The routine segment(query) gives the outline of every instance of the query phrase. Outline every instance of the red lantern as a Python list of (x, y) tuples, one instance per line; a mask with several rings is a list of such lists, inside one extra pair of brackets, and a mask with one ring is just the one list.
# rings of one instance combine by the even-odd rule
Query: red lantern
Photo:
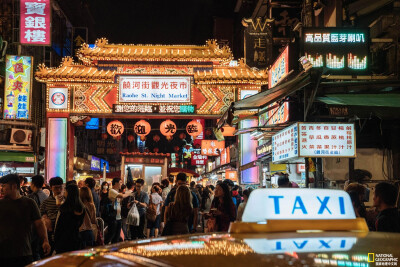
[(166, 138), (169, 142), (170, 141), (174, 138), (171, 136), (166, 136)]
[(195, 137), (199, 136), (202, 133), (203, 129), (202, 124), (194, 119), (187, 124), (186, 129), (187, 133), (192, 136)]
[(185, 147), (188, 151), (190, 149), (190, 145), (186, 145)]
[(102, 133), (101, 136), (102, 139), (105, 140), (108, 138), (108, 134), (106, 133)]
[(212, 132), (210, 129), (206, 129), (205, 132), (206, 135), (209, 136), (213, 133)]
[(127, 138), (130, 143), (135, 140), (133, 139), (136, 138), (132, 135), (128, 135), (128, 137)]
[(160, 126), (160, 131), (164, 136), (168, 137), (168, 136), (172, 137), (176, 132), (176, 128), (177, 129), (176, 125), (173, 121), (169, 120), (166, 120), (162, 122)]
[(114, 137), (119, 136), (121, 136), (124, 131), (124, 127), (122, 123), (120, 121), (116, 120), (112, 121), (107, 125), (107, 130), (108, 134)]
[(157, 143), (159, 140), (160, 142), (160, 136), (158, 135), (154, 135), (153, 137), (153, 141)]
[(186, 138), (186, 134), (182, 133), (180, 133), (179, 138), (182, 139), (182, 140)]
[(157, 147), (156, 146), (153, 150), (154, 153), (158, 153), (159, 152), (159, 148)]
[(151, 130), (151, 126), (150, 125), (147, 121), (143, 120), (139, 120), (134, 126), (134, 131), (137, 135), (141, 136), (145, 136), (149, 134)]
[(85, 116), (87, 117), (83, 119), (84, 122), (88, 122), (92, 119), (91, 118), (90, 116)]
[(178, 152), (180, 148), (178, 147), (180, 146), (175, 146), (174, 149), (177, 153)]
[(121, 135), (113, 137), (114, 139), (118, 141), (121, 140)]
[(144, 142), (146, 140), (146, 136), (140, 136), (140, 140)]

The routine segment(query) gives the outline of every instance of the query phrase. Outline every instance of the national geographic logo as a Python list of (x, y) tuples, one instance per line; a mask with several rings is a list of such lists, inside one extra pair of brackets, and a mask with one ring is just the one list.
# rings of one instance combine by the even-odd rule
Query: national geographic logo
[(375, 262), (375, 265), (378, 266), (397, 266), (398, 260), (398, 258), (393, 257), (393, 254), (382, 254), (368, 253), (368, 262)]

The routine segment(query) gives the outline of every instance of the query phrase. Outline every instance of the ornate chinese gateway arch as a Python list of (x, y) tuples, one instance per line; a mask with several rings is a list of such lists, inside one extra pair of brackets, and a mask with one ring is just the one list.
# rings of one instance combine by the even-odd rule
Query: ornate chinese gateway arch
[(47, 119), (46, 138), (46, 174), (47, 178), (57, 175), (63, 178), (72, 178), (73, 166), (74, 132), (73, 117), (89, 115), (97, 117), (152, 118), (166, 118), (171, 116), (185, 118), (217, 118), (235, 101), (260, 91), (262, 85), (267, 84), (267, 72), (249, 68), (241, 61), (232, 67), (233, 57), (229, 47), (221, 47), (214, 41), (207, 41), (205, 46), (183, 45), (133, 45), (111, 44), (105, 38), (96, 40), (95, 45), (84, 44), (76, 53), (81, 63), (74, 63), (71, 57), (64, 58), (62, 64), (56, 68), (49, 68), (41, 64), (35, 74), (35, 79), (46, 84)]

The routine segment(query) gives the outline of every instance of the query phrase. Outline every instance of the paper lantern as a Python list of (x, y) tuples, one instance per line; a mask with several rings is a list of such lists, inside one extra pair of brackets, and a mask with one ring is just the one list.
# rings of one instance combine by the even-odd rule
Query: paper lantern
[(145, 136), (149, 134), (151, 130), (151, 126), (150, 125), (147, 121), (143, 120), (139, 120), (134, 126), (134, 131), (137, 135), (141, 136)]
[(160, 142), (160, 136), (158, 135), (154, 135), (153, 137), (153, 141), (157, 143), (159, 140)]
[(124, 126), (120, 121), (116, 120), (112, 121), (107, 125), (107, 130), (108, 134), (114, 137), (121, 136), (123, 134), (124, 130)]
[(177, 153), (178, 152), (180, 148), (178, 147), (180, 146), (175, 146), (174, 149)]
[(195, 120), (192, 120), (187, 124), (186, 129), (187, 133), (192, 136), (195, 137), (199, 136), (202, 133), (203, 129), (202, 124)]
[(234, 127), (228, 126), (224, 126), (219, 130), (221, 131), (223, 136), (234, 136), (234, 134), (236, 130), (236, 128)]
[(134, 141), (135, 137), (132, 135), (128, 135), (128, 137), (127, 138), (130, 143)]
[(177, 129), (176, 125), (173, 121), (169, 120), (166, 120), (162, 122), (160, 126), (160, 131), (164, 136), (168, 137), (168, 136), (172, 137), (176, 132), (176, 128)]
[(113, 138), (118, 141), (121, 140), (121, 135), (117, 135), (119, 136), (114, 136)]
[(180, 133), (179, 138), (182, 139), (182, 140), (186, 138), (186, 134), (182, 133)]
[(159, 149), (160, 148), (157, 147), (153, 148), (153, 152), (156, 153), (160, 152), (159, 151)]
[(102, 139), (105, 140), (109, 137), (108, 136), (107, 133), (102, 133), (101, 136)]

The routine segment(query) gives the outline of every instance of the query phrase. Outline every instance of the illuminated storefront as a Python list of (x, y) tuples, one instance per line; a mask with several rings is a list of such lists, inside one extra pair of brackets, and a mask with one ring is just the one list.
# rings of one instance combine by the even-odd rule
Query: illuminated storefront
[(47, 179), (55, 174), (70, 180), (73, 175), (73, 157), (74, 141), (74, 129), (77, 119), (87, 116), (104, 118), (127, 119), (166, 119), (170, 118), (203, 119), (216, 119), (227, 110), (231, 103), (239, 99), (241, 94), (250, 91), (254, 94), (261, 90), (261, 86), (267, 83), (267, 73), (249, 68), (241, 61), (238, 66), (228, 66), (233, 57), (229, 47), (221, 47), (214, 41), (207, 41), (205, 46), (163, 45), (122, 45), (108, 44), (107, 39), (98, 39), (94, 45), (84, 44), (76, 54), (83, 64), (74, 63), (71, 58), (65, 58), (59, 68), (49, 68), (41, 64), (34, 76), (37, 80), (47, 84), (47, 120), (51, 127), (47, 128), (47, 139), (50, 147), (46, 152)]

